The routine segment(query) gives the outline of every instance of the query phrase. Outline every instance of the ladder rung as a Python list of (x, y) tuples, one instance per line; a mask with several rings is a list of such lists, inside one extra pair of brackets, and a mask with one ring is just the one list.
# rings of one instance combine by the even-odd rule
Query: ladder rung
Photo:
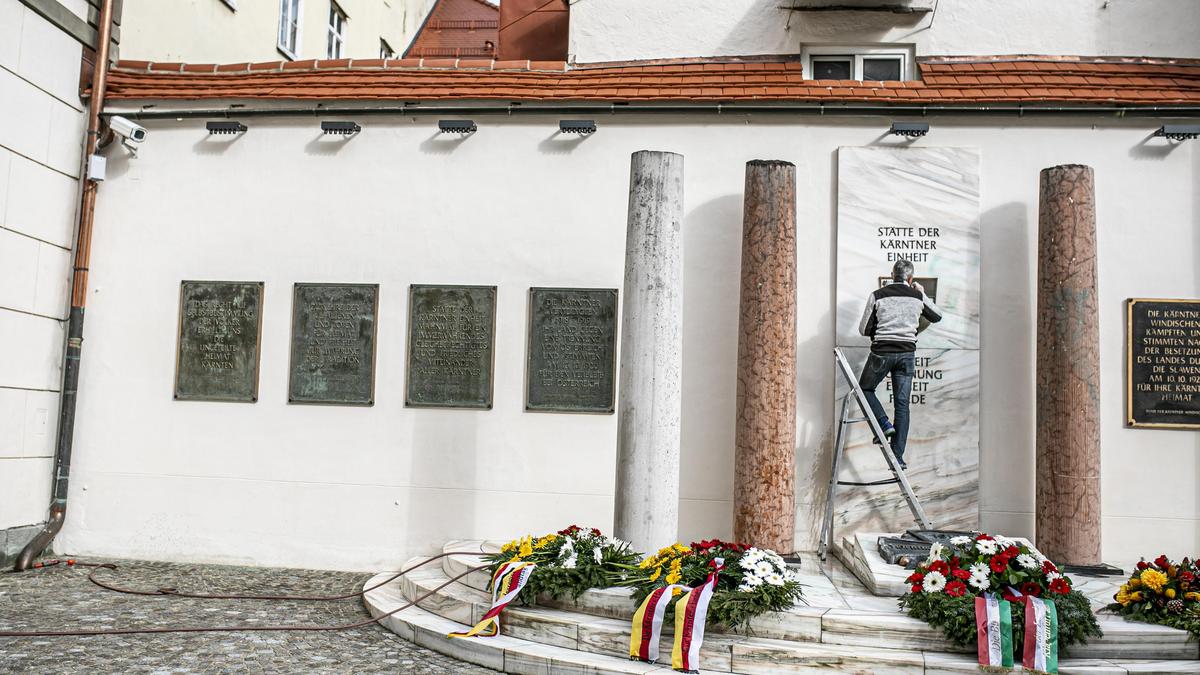
[(847, 423), (858, 423), (867, 422), (869, 418), (851, 418), (844, 421)]
[(848, 482), (840, 481), (836, 484), (846, 486), (877, 486), (881, 485), (894, 484), (899, 482), (899, 478), (893, 478), (891, 479), (885, 479), (877, 481), (867, 482)]

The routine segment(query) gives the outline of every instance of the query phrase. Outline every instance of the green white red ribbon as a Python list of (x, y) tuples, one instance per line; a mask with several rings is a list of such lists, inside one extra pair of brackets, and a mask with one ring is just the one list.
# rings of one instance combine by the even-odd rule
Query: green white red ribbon
[(1027, 669), (1048, 673), (1058, 673), (1058, 622), (1054, 602), (1026, 595), (1025, 600), (1025, 635), (1023, 657), (1023, 665)]
[(1012, 626), (1011, 604), (992, 593), (987, 593), (974, 599), (977, 630), (977, 641), (978, 661), (981, 666), (1001, 668), (1012, 668), (1014, 664)]

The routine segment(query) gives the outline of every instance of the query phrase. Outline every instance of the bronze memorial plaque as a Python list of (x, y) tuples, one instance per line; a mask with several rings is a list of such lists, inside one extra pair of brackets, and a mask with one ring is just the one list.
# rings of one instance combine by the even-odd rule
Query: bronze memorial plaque
[(410, 305), (406, 405), (414, 407), (443, 407), (488, 409), (492, 408), (496, 286), (417, 285), (410, 286)]
[(1200, 429), (1200, 299), (1129, 299), (1127, 303), (1126, 389), (1126, 425), (1139, 428)]
[(257, 401), (263, 282), (182, 281), (181, 286), (179, 336), (176, 372), (175, 398), (181, 400), (239, 401)]
[(617, 300), (617, 289), (530, 288), (530, 321), (528, 341), (526, 410), (592, 413), (610, 413), (614, 412)]
[(296, 283), (294, 287), (289, 387), (289, 402), (322, 404), (373, 405), (375, 340), (376, 335), (378, 284), (328, 284)]

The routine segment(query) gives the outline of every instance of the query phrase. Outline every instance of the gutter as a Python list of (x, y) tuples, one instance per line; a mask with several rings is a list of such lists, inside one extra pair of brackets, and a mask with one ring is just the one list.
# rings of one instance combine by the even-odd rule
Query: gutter
[[(31, 567), (34, 559), (46, 549), (60, 530), (65, 520), (82, 341), (84, 312), (86, 302), (91, 240), (98, 183), (87, 178), (85, 168), (76, 242), (72, 284), (72, 296), (68, 327), (55, 458), (55, 476), (48, 519), (42, 530), (25, 547), (17, 557), (13, 571), (24, 571)], [(91, 89), (83, 166), (87, 166), (96, 151), (101, 133), (101, 115), (105, 100), (112, 29), (113, 0), (102, 0), (99, 15), (97, 51)]]
[(502, 114), (511, 115), (566, 114), (736, 114), (781, 114), (838, 117), (847, 116), (938, 115), (1003, 116), (1066, 116), (1163, 117), (1186, 118), (1200, 117), (1200, 105), (1146, 106), (1117, 104), (1080, 106), (1058, 105), (992, 105), (982, 104), (960, 105), (939, 104), (927, 105), (866, 105), (811, 103), (746, 104), (730, 103), (677, 103), (655, 104), (600, 103), (529, 103), (498, 101), (494, 102), (476, 102), (459, 105), (408, 103), (380, 105), (369, 102), (333, 105), (317, 104), (299, 107), (280, 107), (234, 104), (221, 108), (163, 108), (153, 105), (125, 110), (117, 106), (103, 112), (105, 116), (119, 115), (136, 120), (172, 119), (202, 119), (244, 117), (314, 117), (336, 115), (398, 115), (405, 116), (459, 114)]

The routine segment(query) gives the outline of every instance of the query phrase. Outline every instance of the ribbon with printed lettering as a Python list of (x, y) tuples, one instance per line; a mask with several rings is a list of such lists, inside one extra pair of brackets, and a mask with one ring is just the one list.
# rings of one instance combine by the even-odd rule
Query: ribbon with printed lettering
[(1027, 669), (1047, 673), (1058, 673), (1058, 623), (1056, 609), (1053, 602), (1036, 597), (1025, 595), (1025, 631), (1023, 657), (1023, 666)]
[(1011, 669), (1014, 664), (1011, 604), (992, 593), (987, 593), (974, 599), (977, 630), (977, 648), (979, 665), (989, 669)]
[(630, 646), (630, 659), (653, 663), (659, 657), (659, 646), (664, 616), (667, 606), (676, 593), (690, 591), (690, 587), (678, 584), (672, 584), (665, 587), (655, 589), (643, 602), (635, 613), (632, 623)]
[(536, 563), (526, 562), (508, 562), (501, 565), (494, 574), (491, 581), (492, 597), (492, 605), (477, 624), (465, 633), (449, 633), (448, 638), (483, 637), (491, 637), (499, 634), (501, 612), (519, 593), (526, 584), (536, 567)]
[(699, 654), (703, 639), (709, 603), (716, 587), (719, 573), (724, 569), (723, 559), (715, 558), (710, 563), (712, 571), (701, 585), (686, 593), (675, 605), (675, 637), (672, 655), (672, 667), (676, 670), (687, 673), (699, 673)]

